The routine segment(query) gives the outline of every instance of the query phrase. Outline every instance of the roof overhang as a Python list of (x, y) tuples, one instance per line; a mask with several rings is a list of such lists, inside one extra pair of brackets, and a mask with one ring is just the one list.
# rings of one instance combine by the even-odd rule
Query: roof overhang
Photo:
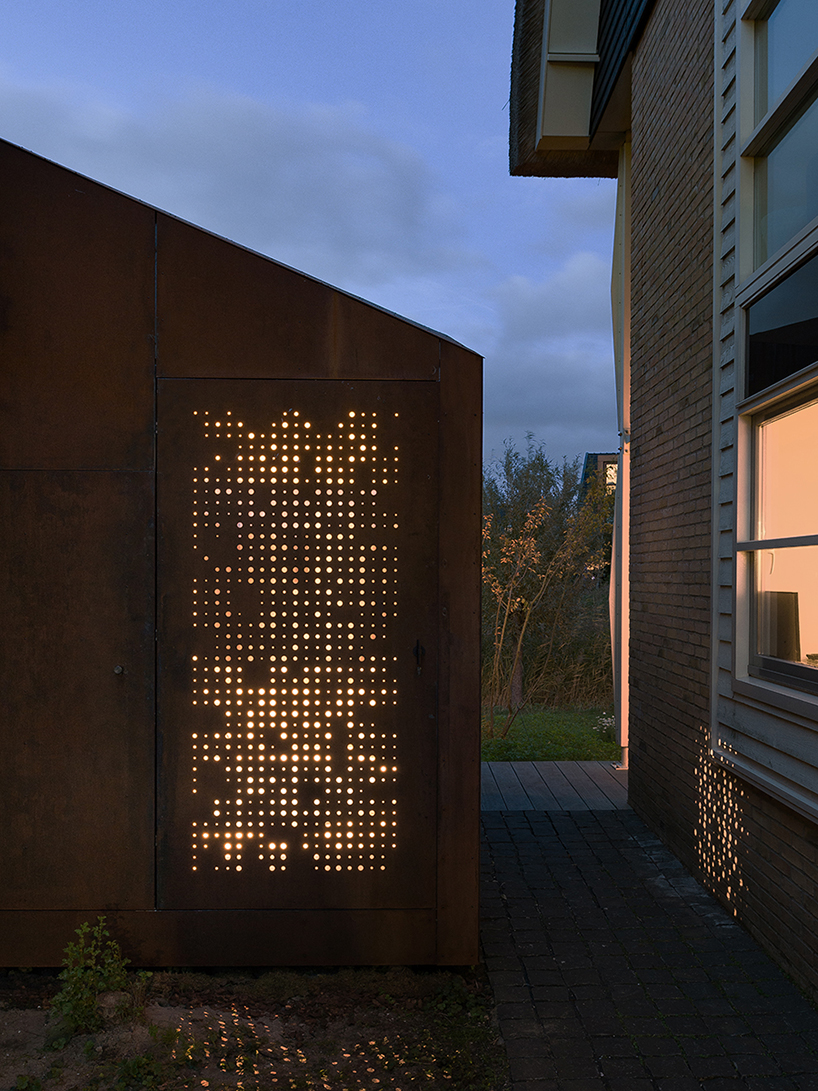
[(631, 54), (655, 0), (516, 0), (510, 103), (510, 174), (551, 177), (617, 177), (619, 149), (627, 138), (630, 127)]

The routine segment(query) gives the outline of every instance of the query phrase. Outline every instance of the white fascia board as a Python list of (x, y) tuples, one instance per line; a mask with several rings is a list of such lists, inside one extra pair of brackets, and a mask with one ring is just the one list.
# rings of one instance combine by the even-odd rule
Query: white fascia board
[(544, 21), (537, 134), (537, 150), (562, 149), (588, 149), (590, 140), (590, 116), (595, 66), (598, 60), (597, 46), (600, 0), (547, 0)]

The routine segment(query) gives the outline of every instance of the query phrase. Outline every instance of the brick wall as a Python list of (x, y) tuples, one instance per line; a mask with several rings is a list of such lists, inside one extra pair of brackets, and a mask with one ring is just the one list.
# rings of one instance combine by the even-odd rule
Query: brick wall
[[(630, 745), (630, 794), (633, 807), (814, 998), (818, 998), (818, 825), (716, 764), (710, 756), (711, 510), (713, 346), (713, 124), (714, 0), (658, 0), (634, 59), (632, 119), (632, 427)], [(720, 684), (723, 701), (730, 696), (731, 589), (735, 446), (735, 6), (731, 0), (716, 0), (723, 8), (718, 47), (723, 97), (718, 121), (720, 157), (718, 379), (720, 398), (717, 448), (720, 576)]]
[(713, 233), (713, 0), (658, 0), (634, 58), (632, 118), (632, 318), (631, 371), (632, 403), (630, 777), (632, 804), (687, 862), (696, 858), (695, 830), (698, 817), (698, 777), (709, 724), (711, 533), (711, 441)]

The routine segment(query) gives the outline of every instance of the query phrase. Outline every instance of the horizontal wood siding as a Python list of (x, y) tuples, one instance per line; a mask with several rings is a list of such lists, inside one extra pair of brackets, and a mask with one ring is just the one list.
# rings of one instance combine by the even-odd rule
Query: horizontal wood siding
[[(785, 789), (804, 806), (817, 803), (803, 786), (818, 752), (815, 720), (796, 710), (775, 709), (734, 680), (735, 600), (734, 575), (737, 485), (737, 403), (741, 398), (738, 344), (739, 312), (735, 304), (738, 197), (736, 0), (700, 1), (685, 5), (659, 0), (633, 61), (633, 469), (630, 802), (686, 864), (814, 998), (818, 993), (818, 836), (815, 823), (784, 802)], [(713, 757), (709, 727), (711, 698), (715, 709), (712, 741), (743, 756), (743, 775)], [(763, 790), (757, 783), (766, 768), (779, 779)], [(716, 643), (708, 664), (710, 635)], [(712, 571), (712, 598), (706, 588)]]

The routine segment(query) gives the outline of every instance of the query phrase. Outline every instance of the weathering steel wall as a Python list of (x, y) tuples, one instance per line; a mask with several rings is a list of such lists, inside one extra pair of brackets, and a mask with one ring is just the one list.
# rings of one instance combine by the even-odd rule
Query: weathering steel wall
[(0, 964), (56, 964), (76, 924), (104, 912), (130, 958), (141, 964), (466, 963), (477, 958), (477, 851), (479, 676), (480, 361), (474, 354), (438, 336), (8, 145), (0, 145), (3, 217), (0, 256), (4, 374), (0, 451), (4, 513), (3, 659), (6, 724), (0, 742), (6, 836), (0, 849)]

